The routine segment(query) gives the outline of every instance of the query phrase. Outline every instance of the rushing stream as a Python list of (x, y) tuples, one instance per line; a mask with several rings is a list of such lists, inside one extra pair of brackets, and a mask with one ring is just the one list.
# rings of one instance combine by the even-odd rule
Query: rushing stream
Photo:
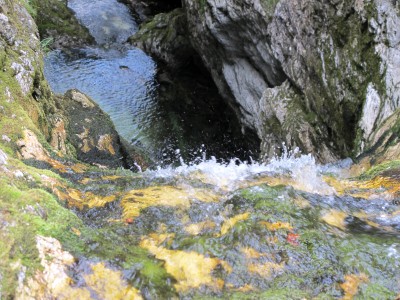
[[(69, 273), (74, 283), (71, 291), (64, 291), (64, 296), (77, 297), (79, 289), (89, 287), (92, 298), (135, 299), (127, 284), (145, 299), (281, 299), (351, 299), (358, 293), (359, 299), (394, 299), (400, 291), (400, 214), (398, 202), (399, 188), (390, 177), (368, 178), (362, 184), (348, 178), (352, 161), (345, 160), (333, 165), (319, 166), (310, 155), (287, 154), (266, 164), (254, 162), (248, 164), (235, 159), (225, 163), (199, 155), (197, 162), (176, 167), (162, 167), (139, 174), (119, 173), (106, 176), (93, 173), (71, 176), (87, 195), (86, 204), (76, 208), (76, 212), (88, 229), (74, 229), (83, 243), (78, 262), (70, 267)], [(93, 97), (114, 121), (119, 132), (128, 140), (139, 141), (148, 148), (158, 147), (157, 140), (151, 138), (150, 130), (158, 130), (162, 136), (166, 134), (156, 95), (155, 63), (140, 50), (128, 47), (122, 43), (138, 28), (126, 7), (113, 0), (69, 0), (69, 6), (97, 40), (98, 47), (67, 51), (54, 51), (46, 57), (46, 75), (53, 89), (61, 93), (71, 88), (77, 88)], [(107, 276), (116, 270), (124, 283), (109, 275), (102, 288), (91, 286), (92, 276)], [(172, 137), (176, 132), (168, 132)]]

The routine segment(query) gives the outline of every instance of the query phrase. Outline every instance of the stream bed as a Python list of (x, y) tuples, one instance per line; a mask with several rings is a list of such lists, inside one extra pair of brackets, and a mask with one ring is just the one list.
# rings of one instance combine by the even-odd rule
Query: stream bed
[[(395, 176), (378, 173), (355, 181), (351, 176), (351, 160), (325, 166), (319, 166), (311, 156), (298, 153), (286, 153), (268, 163), (246, 162), (224, 156), (225, 162), (206, 156), (199, 152), (196, 163), (180, 162), (180, 166), (163, 166), (137, 174), (121, 171), (105, 175), (90, 171), (70, 176), (81, 192), (65, 189), (65, 194), (75, 195), (69, 205), (80, 219), (71, 224), (71, 230), (58, 237), (65, 249), (78, 258), (66, 270), (72, 284), (57, 295), (61, 299), (257, 299), (395, 299), (400, 292), (400, 226), (399, 183)], [(139, 143), (150, 152), (175, 136), (178, 131), (171, 130), (157, 101), (156, 63), (140, 50), (125, 45), (124, 41), (137, 30), (137, 25), (124, 5), (112, 0), (69, 0), (69, 6), (97, 40), (97, 47), (50, 52), (46, 58), (46, 76), (53, 90), (60, 93), (74, 87), (88, 94), (110, 115), (118, 131), (126, 140)], [(400, 172), (398, 165), (393, 172)]]

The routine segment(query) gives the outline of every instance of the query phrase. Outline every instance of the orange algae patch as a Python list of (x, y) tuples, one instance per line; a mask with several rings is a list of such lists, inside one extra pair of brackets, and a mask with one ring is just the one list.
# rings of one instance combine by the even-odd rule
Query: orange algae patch
[(197, 235), (206, 230), (213, 229), (216, 227), (216, 224), (213, 222), (209, 220), (206, 221), (192, 224), (191, 224), (185, 227), (185, 231), (190, 234), (193, 235)]
[(344, 295), (342, 299), (343, 300), (352, 300), (355, 295), (357, 294), (360, 284), (368, 282), (368, 276), (362, 273), (358, 275), (352, 274), (350, 274), (345, 276), (345, 282), (339, 285), (344, 292)]
[(289, 223), (283, 222), (276, 222), (272, 223), (264, 221), (260, 221), (259, 224), (266, 227), (269, 231), (275, 231), (279, 229), (293, 230), (293, 228)]
[(183, 292), (195, 288), (199, 288), (202, 286), (207, 286), (220, 291), (224, 285), (224, 281), (211, 275), (212, 271), (219, 266), (222, 266), (228, 273), (232, 271), (231, 267), (225, 262), (217, 258), (206, 257), (196, 252), (187, 252), (179, 250), (170, 250), (159, 246), (159, 242), (164, 240), (165, 236), (158, 237), (154, 234), (149, 237), (143, 238), (140, 244), (141, 247), (146, 249), (158, 259), (165, 261), (165, 265), (166, 271), (174, 277), (177, 281), (175, 287), (178, 292)]
[(137, 190), (133, 190), (127, 193), (123, 198), (121, 202), (123, 209), (123, 215), (124, 219), (129, 218), (135, 218), (139, 216), (142, 209), (153, 206), (165, 206), (189, 208), (190, 204), (190, 201), (194, 199), (205, 202), (213, 202), (217, 200), (216, 195), (205, 190), (197, 189), (186, 190), (171, 186), (158, 186)]
[(249, 218), (250, 214), (248, 212), (243, 214), (237, 215), (225, 221), (222, 225), (220, 234), (221, 236), (226, 234), (231, 228), (235, 226), (235, 224), (241, 221), (247, 220)]

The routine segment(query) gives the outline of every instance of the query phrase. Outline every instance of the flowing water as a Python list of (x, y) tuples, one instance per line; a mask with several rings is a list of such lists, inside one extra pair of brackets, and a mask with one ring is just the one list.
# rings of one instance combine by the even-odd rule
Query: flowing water
[[(218, 117), (207, 112), (217, 110), (223, 112), (228, 109), (223, 105), (214, 108), (208, 99), (191, 104), (175, 103), (181, 101), (172, 99), (167, 103), (159, 99), (159, 85), (156, 80), (157, 64), (142, 51), (125, 43), (127, 39), (137, 31), (138, 26), (126, 6), (114, 0), (81, 1), (73, 0), (68, 2), (69, 7), (75, 12), (77, 17), (95, 38), (96, 46), (80, 49), (54, 50), (45, 57), (45, 75), (53, 91), (63, 94), (68, 90), (75, 88), (87, 94), (98, 103), (103, 110), (109, 114), (115, 125), (116, 129), (124, 139), (141, 148), (154, 160), (160, 163), (164, 160), (167, 164), (176, 161), (179, 153), (187, 158), (196, 156), (196, 152), (204, 149), (204, 144), (208, 144), (206, 149), (215, 154), (223, 155), (228, 158), (240, 155), (237, 148), (242, 148), (241, 153), (247, 153), (245, 138), (228, 132), (234, 117), (226, 121), (223, 113)], [(236, 149), (230, 145), (237, 142)], [(208, 94), (199, 96), (207, 98)]]
[[(245, 162), (235, 159), (222, 163), (214, 157), (208, 158), (201, 149), (192, 164), (181, 159), (180, 167), (165, 166), (137, 174), (121, 173), (107, 175), (92, 173), (77, 176), (76, 183), (81, 185), (83, 191), (97, 196), (83, 208), (76, 209), (77, 214), (89, 229), (82, 229), (78, 236), (84, 243), (77, 262), (69, 269), (75, 297), (78, 289), (88, 287), (93, 298), (129, 298), (126, 285), (131, 287), (146, 299), (295, 299), (351, 299), (357, 294), (358, 299), (395, 299), (400, 290), (400, 206), (396, 200), (400, 193), (397, 176), (385, 175), (355, 180), (349, 179), (351, 160), (344, 160), (331, 165), (319, 166), (311, 155), (302, 155), (298, 152), (288, 153), (267, 163)], [(66, 52), (54, 51), (46, 58), (46, 75), (54, 91), (63, 92), (70, 88), (78, 88), (92, 96), (111, 116), (121, 134), (128, 140), (139, 140), (149, 148), (158, 144), (149, 137), (146, 128), (163, 127), (157, 102), (154, 62), (140, 50), (125, 47), (122, 43), (137, 27), (126, 8), (113, 0), (83, 1), (69, 1), (70, 6), (97, 40), (99, 47)], [(88, 276), (103, 276), (117, 270), (122, 282), (110, 275), (101, 290), (92, 287)], [(109, 291), (121, 293), (119, 297)]]

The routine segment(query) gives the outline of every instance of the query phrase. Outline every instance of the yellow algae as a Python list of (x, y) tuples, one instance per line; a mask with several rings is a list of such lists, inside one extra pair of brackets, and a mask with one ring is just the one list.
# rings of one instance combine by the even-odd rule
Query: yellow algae
[(245, 285), (236, 289), (234, 290), (236, 291), (243, 292), (247, 293), (246, 292), (254, 291), (255, 289), (254, 287), (248, 284), (245, 284)]
[(124, 177), (116, 175), (111, 175), (109, 176), (105, 176), (101, 177), (101, 180), (110, 181), (114, 181)]
[(67, 269), (76, 261), (69, 252), (63, 250), (59, 241), (53, 238), (37, 236), (37, 247), (43, 268), (42, 272), (38, 270), (34, 276), (26, 280), (26, 284), (19, 287), (17, 299), (93, 299), (91, 293), (96, 294), (96, 298), (105, 299), (142, 299), (140, 292), (136, 289), (128, 285), (124, 280), (121, 272), (112, 270), (105, 267), (104, 263), (98, 263), (91, 266), (91, 273), (84, 275), (85, 284), (78, 288), (73, 286), (73, 280), (68, 274)]
[(277, 236), (267, 236), (266, 239), (267, 242), (271, 244), (276, 244), (280, 241), (279, 240)]
[(90, 192), (85, 193), (75, 189), (66, 189), (65, 192), (60, 190), (55, 187), (53, 191), (59, 199), (67, 202), (69, 206), (73, 206), (77, 208), (82, 209), (85, 207), (93, 208), (94, 207), (102, 207), (108, 203), (115, 201), (118, 195), (117, 193), (116, 195), (102, 196), (96, 195)]
[(398, 193), (400, 193), (400, 181), (396, 179), (388, 177), (384, 177), (378, 176), (373, 179), (366, 182), (360, 184), (361, 188), (367, 188), (372, 189), (385, 188), (390, 195), (394, 195)]
[(122, 274), (120, 271), (116, 271), (109, 269), (105, 267), (104, 263), (99, 263), (91, 266), (93, 273), (84, 276), (84, 278), (88, 288), (96, 293), (100, 299), (142, 299), (140, 292), (136, 289), (130, 286), (122, 280)]
[(116, 154), (115, 150), (113, 146), (113, 139), (111, 135), (107, 134), (106, 134), (99, 137), (97, 148), (102, 151), (107, 151), (111, 154), (114, 155)]
[[(366, 199), (370, 198), (378, 193), (382, 195), (386, 195), (390, 198), (400, 193), (400, 181), (393, 178), (387, 177), (378, 176), (370, 180), (365, 181), (345, 180), (340, 180), (336, 178), (330, 177), (324, 177), (324, 179), (329, 185), (333, 187), (338, 195), (342, 195), (347, 194), (352, 196)], [(376, 191), (379, 189), (384, 189), (384, 191)]]
[(264, 221), (261, 221), (258, 223), (264, 226), (270, 231), (275, 231), (279, 229), (281, 229), (292, 230), (293, 228), (289, 223), (285, 222), (276, 222), (272, 223)]
[(357, 294), (360, 284), (363, 283), (368, 282), (368, 276), (362, 273), (358, 275), (352, 274), (350, 274), (345, 276), (345, 282), (339, 285), (344, 292), (344, 295), (342, 299), (343, 300), (352, 300), (355, 295)]
[(84, 179), (80, 180), (80, 183), (86, 185), (91, 182), (94, 181), (92, 178), (82, 178)]
[(177, 250), (171, 250), (158, 246), (158, 241), (154, 239), (154, 235), (149, 238), (143, 238), (140, 244), (141, 247), (146, 249), (158, 259), (165, 261), (165, 265), (166, 271), (174, 277), (177, 281), (175, 287), (178, 292), (183, 292), (193, 288), (198, 288), (204, 285), (213, 288), (217, 290), (221, 290), (224, 284), (224, 280), (213, 277), (211, 273), (218, 265), (222, 266), (227, 272), (231, 272), (231, 267), (225, 262), (219, 259), (207, 257), (195, 252), (188, 252)]
[(300, 208), (302, 209), (306, 208), (311, 207), (311, 206), (310, 202), (302, 197), (297, 197), (293, 199), (293, 200), (295, 204), (296, 205)]
[(248, 269), (249, 272), (257, 274), (263, 277), (270, 277), (275, 274), (278, 273), (282, 272), (284, 268), (284, 265), (275, 263), (273, 262), (265, 262), (267, 263), (257, 264), (249, 264), (247, 265)]
[(134, 218), (139, 216), (142, 209), (153, 206), (167, 206), (188, 208), (190, 205), (190, 200), (195, 199), (205, 202), (211, 202), (216, 201), (217, 198), (215, 194), (201, 189), (196, 189), (186, 190), (171, 186), (158, 186), (137, 190), (133, 190), (127, 193), (123, 198), (121, 202), (124, 218)]
[(224, 235), (233, 227), (234, 227), (237, 222), (246, 220), (249, 218), (250, 214), (248, 212), (246, 213), (237, 215), (225, 221), (222, 225), (220, 235)]
[(227, 288), (231, 290), (240, 292), (244, 292), (244, 293), (256, 290), (252, 285), (248, 284), (246, 284), (243, 286), (237, 288), (232, 284), (230, 283), (226, 285)]
[(71, 231), (78, 236), (81, 236), (81, 233), (77, 228), (73, 227), (72, 226)]
[(206, 230), (213, 229), (217, 226), (216, 225), (213, 221), (208, 220), (207, 221), (196, 223), (191, 224), (185, 227), (185, 231), (190, 234), (193, 235), (197, 235)]
[(173, 233), (162, 233), (164, 234), (151, 233), (150, 235), (149, 233), (149, 238), (153, 241), (158, 245), (159, 245), (165, 242), (165, 241), (173, 239), (175, 236), (175, 234)]
[(90, 192), (86, 193), (85, 192), (85, 197), (88, 201), (85, 203), (90, 207), (88, 208), (98, 207), (102, 207), (108, 203), (115, 201), (117, 197), (117, 195), (101, 196), (96, 195)]
[(330, 211), (321, 217), (322, 220), (328, 224), (335, 227), (345, 230), (346, 225), (345, 223), (345, 219), (348, 215), (344, 212), (336, 210), (332, 210)]
[(331, 186), (339, 196), (346, 194), (356, 197), (367, 199), (371, 196), (372, 192), (367, 190), (362, 190), (362, 183), (356, 181), (346, 180), (340, 180), (336, 178), (328, 176), (324, 176), (323, 178), (325, 182)]
[(77, 163), (79, 164), (75, 164), (70, 167), (75, 173), (81, 173), (85, 172), (88, 168), (89, 167), (83, 164)]
[(86, 184), (97, 181), (114, 181), (124, 177), (120, 176), (114, 175), (109, 175), (111, 176), (104, 176), (100, 178), (85, 178), (80, 181), (80, 183), (85, 184)]
[(245, 247), (240, 249), (240, 251), (245, 255), (247, 259), (257, 259), (264, 256), (268, 256), (267, 255), (266, 253), (261, 253), (254, 249), (255, 248), (247, 247)]
[(358, 212), (354, 213), (354, 216), (360, 219), (370, 226), (376, 228), (390, 232), (394, 232), (394, 230), (392, 227), (388, 226), (382, 226), (377, 223), (376, 223), (368, 219), (374, 216), (373, 215), (369, 215), (363, 211)]
[[(37, 236), (36, 238), (39, 255), (43, 269), (42, 271), (37, 271), (33, 277), (27, 279), (23, 285), (21, 284), (18, 288), (16, 298), (19, 299), (91, 299), (89, 290), (73, 289), (71, 286), (72, 280), (67, 274), (68, 267), (73, 264), (75, 260), (71, 254), (63, 250), (59, 241), (53, 238), (40, 236)], [(66, 297), (62, 295), (65, 293), (69, 294), (69, 293), (75, 297)]]
[[(345, 218), (348, 216), (345, 212), (337, 211), (338, 210), (333, 210), (327, 213), (328, 214), (323, 215), (321, 219), (328, 224), (335, 227), (345, 230), (346, 228)], [(380, 230), (385, 230), (389, 232), (393, 232), (393, 228), (392, 228), (388, 226), (381, 226), (378, 224), (368, 219), (368, 218), (372, 217), (371, 216), (362, 211), (361, 211), (353, 214), (353, 215), (367, 224), (372, 227), (382, 229)]]

